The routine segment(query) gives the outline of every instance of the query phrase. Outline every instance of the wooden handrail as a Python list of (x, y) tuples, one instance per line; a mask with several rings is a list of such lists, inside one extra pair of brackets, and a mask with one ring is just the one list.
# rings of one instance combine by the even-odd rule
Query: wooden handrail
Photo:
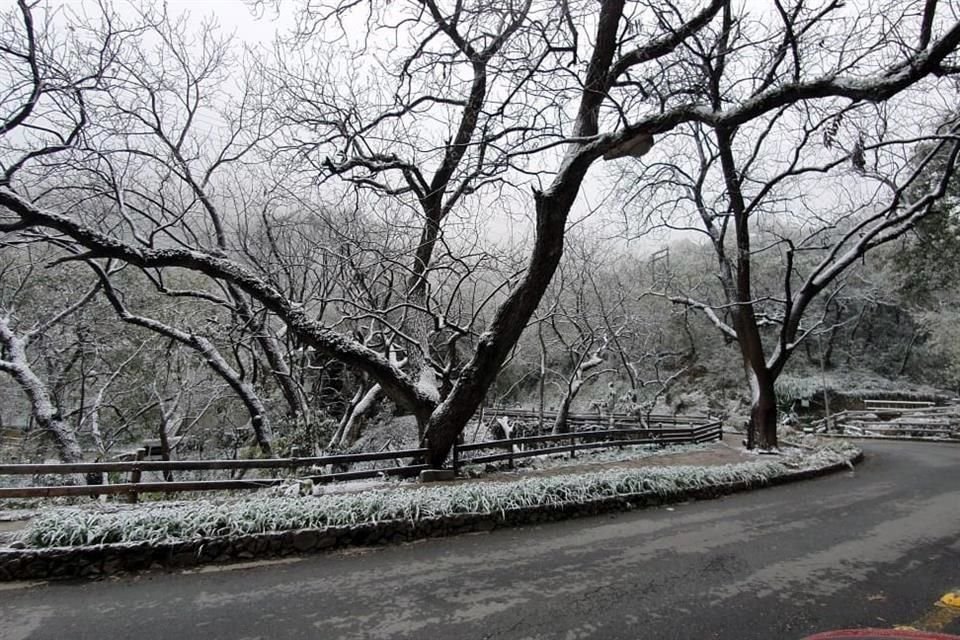
[(607, 447), (646, 445), (660, 445), (678, 443), (694, 443), (707, 441), (704, 437), (691, 439), (675, 436), (670, 437), (604, 441), (555, 446), (542, 448), (484, 455), (458, 460), (458, 464), (478, 464), (499, 461), (569, 452), (571, 453), (579, 451)]
[[(683, 429), (610, 429), (523, 437), (457, 445), (455, 455), (459, 458), (460, 454), (494, 448), (510, 449), (507, 453), (475, 456), (465, 461), (457, 459), (456, 464), (463, 462), (484, 462), (542, 455), (559, 452), (573, 452), (586, 449), (641, 444), (690, 443), (703, 442), (723, 437), (721, 420), (708, 423)], [(552, 443), (565, 440), (572, 444), (533, 449), (518, 452), (512, 450), (515, 445)], [(578, 440), (604, 439), (602, 442), (588, 442), (574, 443)]]
[[(278, 485), (286, 481), (282, 478), (266, 478), (262, 479), (186, 481), (158, 482), (133, 482), (103, 485), (76, 485), (25, 487), (0, 487), (0, 499), (7, 498), (51, 497), (64, 496), (88, 496), (118, 494), (128, 494), (134, 496), (140, 493), (150, 492), (157, 493), (170, 493), (221, 490), (256, 490)], [(411, 476), (428, 467), (427, 465), (411, 465), (403, 467), (394, 467), (364, 471), (346, 472), (310, 477), (315, 482), (328, 482), (373, 477), (381, 475), (394, 476)]]
[[(130, 472), (129, 482), (115, 484), (24, 487), (0, 487), (0, 499), (9, 498), (127, 494), (133, 502), (139, 494), (153, 492), (171, 493), (192, 491), (261, 489), (286, 482), (281, 478), (154, 482), (140, 482), (141, 473), (147, 471), (185, 471), (247, 469), (287, 469), (336, 464), (424, 457), (429, 451), (424, 448), (369, 453), (345, 454), (316, 457), (242, 460), (148, 461), (35, 464), (0, 464), (0, 475), (53, 474), (63, 475), (85, 473)], [(705, 442), (722, 437), (722, 425), (719, 420), (699, 424), (680, 422), (671, 427), (617, 428), (523, 437), (454, 446), (454, 469), (462, 462), (476, 463), (536, 456), (567, 452), (573, 455), (579, 450), (646, 444), (672, 444)], [(390, 468), (322, 474), (310, 477), (315, 483), (375, 477), (382, 475), (412, 476), (429, 467), (423, 463)], [(457, 460), (461, 453), (498, 448), (508, 451)], [(532, 444), (554, 445), (515, 452), (514, 446)]]
[[(634, 414), (605, 414), (590, 413), (586, 414), (569, 414), (567, 419), (571, 421), (624, 421), (639, 422), (642, 417), (651, 422), (657, 422), (682, 424), (695, 422), (700, 423), (709, 420), (709, 416), (703, 415), (690, 415), (678, 416), (663, 414), (652, 414), (645, 416)], [(535, 419), (540, 415), (537, 410), (519, 409), (500, 409), (485, 407), (485, 417), (511, 417)], [(554, 411), (543, 411), (544, 419), (555, 419), (558, 413)]]
[(401, 458), (424, 456), (429, 450), (422, 448), (371, 453), (346, 454), (317, 457), (239, 460), (163, 461), (149, 461), (73, 463), (27, 464), (0, 464), (0, 475), (47, 474), (62, 474), (104, 472), (150, 471), (260, 469), (293, 468), (370, 461), (389, 460)]
[[(526, 436), (515, 438), (494, 440), (477, 443), (458, 445), (458, 450), (462, 452), (480, 450), (488, 448), (501, 448), (524, 444), (533, 444), (575, 439), (596, 439), (607, 438), (611, 436), (626, 436), (644, 434), (652, 436), (672, 436), (685, 435), (689, 436), (703, 428), (684, 428), (682, 429), (614, 429), (572, 432), (560, 434), (552, 434), (536, 436)], [(719, 422), (705, 426), (719, 427)], [(611, 439), (614, 444), (620, 441)]]

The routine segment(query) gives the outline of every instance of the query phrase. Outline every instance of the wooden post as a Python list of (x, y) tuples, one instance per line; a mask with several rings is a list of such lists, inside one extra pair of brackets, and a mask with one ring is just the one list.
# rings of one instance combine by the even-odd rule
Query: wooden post
[(453, 445), (452, 452), (452, 466), (455, 476), (458, 472), (459, 466), (458, 443), (456, 440)]
[[(141, 480), (142, 471), (138, 468), (131, 471), (129, 480), (131, 484), (138, 484)], [(135, 461), (142, 461), (146, 456), (146, 448), (140, 448), (136, 450)], [(138, 493), (134, 488), (129, 495), (129, 502), (135, 504), (138, 502)]]

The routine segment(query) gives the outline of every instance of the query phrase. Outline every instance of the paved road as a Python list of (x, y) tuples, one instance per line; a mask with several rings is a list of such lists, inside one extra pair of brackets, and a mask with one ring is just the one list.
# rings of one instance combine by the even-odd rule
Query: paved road
[[(869, 457), (855, 472), (705, 502), (378, 549), (305, 558), (259, 566), (185, 574), (161, 574), (89, 583), (43, 585), (0, 590), (0, 639), (142, 639), (431, 638), (470, 639), (529, 638), (732, 639), (795, 639), (819, 630), (839, 627), (904, 625), (926, 616), (942, 593), (960, 585), (960, 445), (873, 443), (863, 445)], [(953, 621), (944, 630), (960, 634), (960, 623)]]

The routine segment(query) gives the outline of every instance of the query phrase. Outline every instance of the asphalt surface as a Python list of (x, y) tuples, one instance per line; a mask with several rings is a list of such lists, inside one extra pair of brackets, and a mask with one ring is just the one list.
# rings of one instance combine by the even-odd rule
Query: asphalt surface
[[(852, 627), (893, 627), (927, 617), (941, 595), (960, 584), (960, 445), (864, 443), (867, 459), (854, 472), (702, 502), (398, 546), (309, 557), (242, 568), (209, 568), (195, 573), (155, 574), (83, 583), (0, 586), (0, 639), (17, 639), (277, 639), (480, 638), (796, 639), (824, 629)], [(956, 617), (941, 630), (960, 634)]]

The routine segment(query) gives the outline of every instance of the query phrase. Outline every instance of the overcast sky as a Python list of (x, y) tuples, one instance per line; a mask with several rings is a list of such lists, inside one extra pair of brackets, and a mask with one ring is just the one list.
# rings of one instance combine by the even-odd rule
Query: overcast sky
[[(189, 11), (195, 19), (210, 15), (215, 16), (224, 32), (235, 34), (235, 45), (246, 44), (254, 48), (258, 45), (269, 46), (278, 30), (284, 33), (294, 25), (293, 14), (297, 3), (285, 2), (285, 10), (279, 15), (271, 8), (263, 9), (259, 18), (254, 14), (249, 3), (242, 0), (165, 0), (170, 12), (174, 15)], [(571, 216), (572, 221), (583, 216), (615, 194), (601, 178), (603, 165), (598, 165), (584, 185), (578, 205)], [(744, 4), (754, 16), (771, 11), (772, 2), (768, 0), (744, 0)], [(505, 232), (512, 235), (514, 231), (511, 220), (504, 220)], [(90, 2), (90, 0), (66, 0), (66, 4), (77, 5)], [(357, 18), (361, 20), (364, 13), (361, 9)], [(855, 6), (863, 2), (852, 2)], [(122, 0), (117, 6), (123, 6)]]

